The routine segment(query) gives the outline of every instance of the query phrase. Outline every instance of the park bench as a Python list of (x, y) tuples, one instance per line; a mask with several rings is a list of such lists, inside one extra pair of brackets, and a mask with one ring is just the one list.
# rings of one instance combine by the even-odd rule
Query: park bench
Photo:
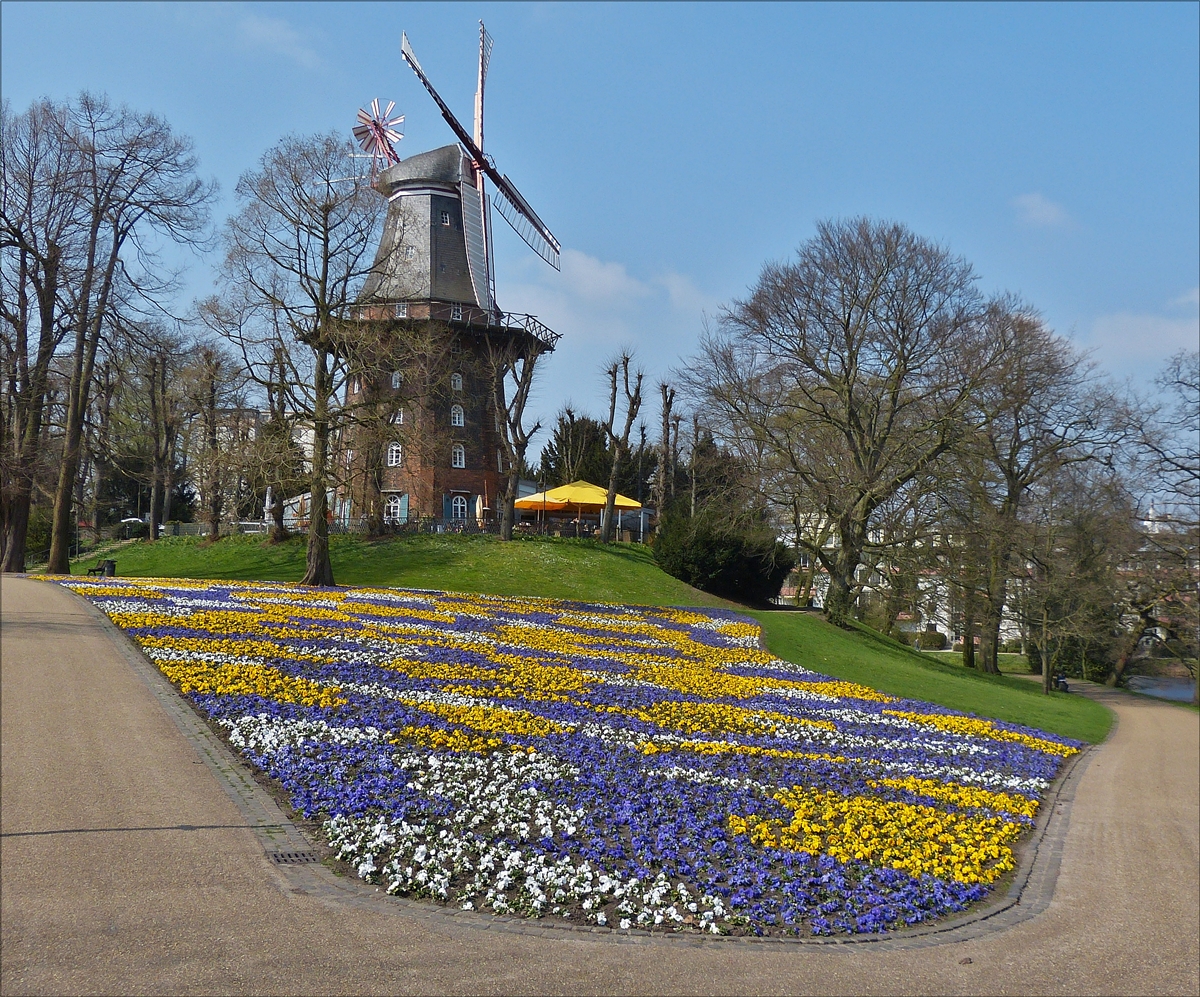
[(98, 575), (106, 577), (115, 577), (116, 571), (116, 561), (112, 559), (100, 559), (95, 566), (87, 569), (87, 575)]

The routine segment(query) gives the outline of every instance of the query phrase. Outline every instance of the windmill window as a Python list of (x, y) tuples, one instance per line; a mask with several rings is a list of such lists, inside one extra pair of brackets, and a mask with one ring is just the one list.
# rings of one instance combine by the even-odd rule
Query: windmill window
[(451, 407), (450, 418), (451, 425), (455, 427), (461, 427), (465, 426), (464, 410), (462, 406), (456, 404)]
[(408, 314), (408, 302), (397, 302), (395, 305), (395, 318), (407, 318)]
[(455, 443), (452, 449), (452, 467), (457, 468), (465, 468), (465, 447), (459, 443)]
[(494, 424), (495, 432), (498, 433), (502, 432), (500, 418), (498, 412), (494, 412)]
[(386, 519), (393, 520), (400, 518), (402, 505), (400, 496), (396, 494), (392, 494), (386, 499), (384, 513)]
[(466, 518), (468, 505), (466, 497), (461, 495), (454, 495), (451, 501), (452, 518), (460, 520)]
[(457, 321), (463, 320), (463, 308), (461, 303), (455, 303), (451, 305), (451, 319)]
[(413, 259), (415, 256), (415, 247), (411, 246), (404, 246), (404, 259)]
[(402, 408), (399, 408), (393, 415), (391, 421), (395, 425), (404, 425), (404, 412)]
[(450, 382), (452, 391), (458, 392), (463, 390), (463, 379), (461, 373), (456, 372), (451, 374)]
[(403, 451), (400, 442), (393, 442), (388, 446), (387, 457), (387, 467), (394, 467), (401, 466), (403, 459)]
[(441, 224), (445, 226), (450, 226), (450, 215), (449, 211), (442, 210), (440, 216)]
[(361, 382), (358, 378), (354, 378), (352, 385), (352, 392), (357, 395), (361, 390)]
[(391, 377), (391, 386), (393, 389), (397, 389), (401, 386), (402, 380), (402, 373), (399, 371), (393, 371)]
[(504, 473), (504, 467), (503, 454), (501, 450), (497, 449), (496, 453), (497, 457), (497, 469), (499, 473)]

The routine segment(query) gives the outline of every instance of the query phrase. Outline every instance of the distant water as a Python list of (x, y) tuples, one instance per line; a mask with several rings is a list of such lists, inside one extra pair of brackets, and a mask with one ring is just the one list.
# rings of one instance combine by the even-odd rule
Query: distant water
[(1130, 690), (1143, 694), (1176, 701), (1191, 702), (1194, 691), (1194, 682), (1184, 679), (1135, 675), (1128, 678), (1127, 683)]

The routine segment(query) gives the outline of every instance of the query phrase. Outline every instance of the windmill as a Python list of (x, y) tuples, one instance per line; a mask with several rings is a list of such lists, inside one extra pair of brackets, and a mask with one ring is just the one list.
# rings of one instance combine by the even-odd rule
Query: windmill
[(468, 235), (468, 256), (474, 280), (477, 266), (488, 288), (488, 300), (494, 301), (494, 277), (491, 270), (490, 233), (490, 201), (485, 188), (485, 178), (490, 179), (500, 196), (496, 202), (497, 210), (530, 248), (555, 269), (559, 269), (560, 244), (508, 177), (497, 170), (492, 160), (483, 153), (484, 86), (493, 42), (481, 21), (478, 72), (474, 114), (474, 134), (469, 134), (437, 92), (419, 64), (406, 35), (402, 32), (401, 49), (402, 55), (433, 99), (474, 165), (476, 177), (475, 197), (470, 197), (463, 191), (464, 222)]
[(381, 167), (385, 168), (401, 161), (392, 144), (404, 137), (395, 127), (404, 121), (405, 116), (390, 117), (395, 106), (395, 101), (389, 102), (385, 111), (381, 115), (379, 105), (379, 98), (371, 100), (371, 113), (359, 108), (357, 115), (358, 124), (353, 128), (353, 134), (365, 154), (372, 158), (372, 172), (376, 174)]

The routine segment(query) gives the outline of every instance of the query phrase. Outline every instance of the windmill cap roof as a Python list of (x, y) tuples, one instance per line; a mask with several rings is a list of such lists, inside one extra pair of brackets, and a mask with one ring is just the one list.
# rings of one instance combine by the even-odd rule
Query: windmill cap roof
[(464, 157), (459, 145), (446, 146), (412, 156), (380, 172), (377, 183), (378, 188), (388, 195), (398, 188), (417, 184), (438, 183), (456, 185), (462, 180), (472, 181), (472, 177), (464, 176)]

